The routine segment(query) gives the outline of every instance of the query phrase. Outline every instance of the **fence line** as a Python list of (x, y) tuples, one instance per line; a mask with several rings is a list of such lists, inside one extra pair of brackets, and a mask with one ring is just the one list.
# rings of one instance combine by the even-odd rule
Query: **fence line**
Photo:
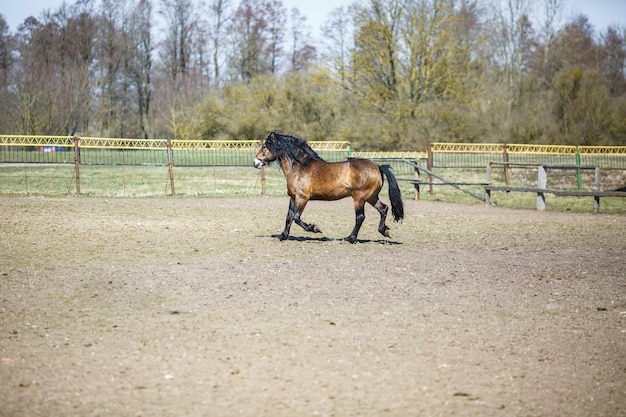
[[(83, 179), (94, 178), (102, 173), (91, 174), (90, 167), (106, 166), (123, 167), (145, 167), (158, 166), (166, 168), (167, 191), (175, 195), (175, 176), (185, 177), (184, 167), (249, 167), (259, 146), (259, 142), (254, 140), (219, 141), (150, 139), (133, 139), (56, 136), (0, 135), (0, 163), (40, 164), (66, 165), (74, 166), (74, 174), (71, 179), (76, 185), (76, 192), (80, 195), (81, 167), (84, 171)], [(452, 168), (455, 175), (468, 175), (468, 169), (476, 168), (482, 170), (491, 162), (572, 164), (597, 166), (605, 170), (617, 169), (626, 170), (626, 146), (573, 146), (483, 143), (452, 143), (434, 142), (429, 144), (427, 151), (398, 151), (394, 152), (354, 151), (348, 141), (310, 141), (310, 145), (327, 161), (342, 161), (352, 157), (361, 157), (373, 159), (409, 159), (427, 165), (428, 170)], [(413, 177), (412, 169), (408, 164), (395, 163), (396, 175)], [(124, 175), (124, 184), (133, 180), (127, 176), (131, 168), (112, 171)], [(9, 172), (10, 167), (5, 167), (3, 171), (13, 178), (18, 178), (19, 174)]]
[[(5, 177), (10, 181), (23, 183), (27, 191), (31, 187), (42, 186), (49, 190), (47, 179), (61, 181), (65, 177), (70, 183), (69, 193), (74, 184), (76, 194), (81, 195), (81, 182), (91, 181), (95, 178), (121, 184), (124, 189), (138, 186), (133, 178), (128, 178), (128, 170), (123, 167), (167, 167), (167, 194), (176, 195), (175, 178), (184, 182), (191, 172), (184, 172), (178, 169), (182, 167), (235, 167), (239, 166), (252, 167), (252, 161), (261, 144), (256, 140), (226, 141), (191, 141), (156, 139), (124, 139), (91, 137), (0, 135), (0, 163), (24, 164), (19, 173), (14, 167), (4, 167)], [(349, 142), (332, 141), (326, 142), (312, 141), (308, 143), (327, 161), (345, 161), (352, 152)], [(99, 166), (122, 167), (122, 169), (111, 171), (122, 175), (122, 179), (90, 169)], [(45, 174), (34, 175), (24, 166), (50, 164)], [(142, 180), (162, 181), (163, 177), (141, 171)], [(74, 165), (73, 174), (68, 170), (52, 170), (54, 166), (61, 167)], [(237, 179), (230, 176), (222, 180), (235, 184)], [(265, 175), (261, 175), (262, 191), (265, 194)], [(176, 174), (173, 166), (177, 167)]]
[[(0, 146), (28, 146), (35, 147), (46, 146), (73, 147), (75, 139), (80, 139), (80, 147), (124, 150), (125, 149), (165, 149), (169, 141), (174, 149), (221, 150), (227, 149), (232, 150), (258, 150), (261, 141), (255, 140), (196, 140), (142, 139), (109, 138), (95, 137), (19, 135), (0, 135)], [(317, 150), (340, 151), (350, 151), (350, 143), (346, 141), (308, 141), (310, 145)]]
[[(176, 166), (249, 166), (259, 147), (259, 140), (216, 141), (149, 139), (125, 139), (92, 137), (46, 136), (0, 135), (0, 163), (54, 163), (69, 164), (79, 157), (82, 165), (136, 165), (149, 166), (154, 165), (167, 166), (171, 162), (168, 158), (168, 148), (170, 151), (169, 156)], [(348, 141), (312, 141), (308, 143), (324, 158), (330, 161), (344, 160), (350, 156), (352, 150)], [(79, 155), (72, 155), (76, 148)]]
[[(235, 165), (247, 165), (251, 154), (258, 150), (259, 142), (254, 140), (216, 141), (152, 139), (128, 139), (89, 137), (55, 136), (0, 135), (0, 162), (9, 163), (13, 162), (26, 163), (32, 162), (73, 163), (75, 158), (60, 154), (73, 151), (76, 138), (81, 151), (102, 152), (97, 154), (81, 156), (82, 164), (168, 165), (166, 154), (169, 142), (176, 166)], [(437, 142), (429, 143), (427, 151), (383, 152), (353, 152), (349, 141), (310, 141), (310, 145), (330, 160), (341, 160), (351, 156), (371, 158), (388, 158), (399, 157), (419, 160), (427, 159), (430, 168), (484, 168), (489, 161), (560, 163), (580, 163), (597, 165), (604, 169), (626, 169), (626, 146), (575, 146), (485, 143), (449, 143)], [(117, 152), (117, 156), (102, 156), (106, 151), (144, 151), (131, 157), (123, 152)], [(150, 151), (160, 151), (159, 156), (152, 155)], [(203, 152), (210, 156), (199, 156)], [(194, 154), (187, 151), (199, 151)]]
[(436, 142), (428, 144), (428, 168), (483, 168), (492, 161), (528, 163), (579, 164), (598, 166), (603, 169), (626, 169), (626, 146), (579, 146), (549, 145), (474, 143), (467, 144), (457, 143), (443, 143)]

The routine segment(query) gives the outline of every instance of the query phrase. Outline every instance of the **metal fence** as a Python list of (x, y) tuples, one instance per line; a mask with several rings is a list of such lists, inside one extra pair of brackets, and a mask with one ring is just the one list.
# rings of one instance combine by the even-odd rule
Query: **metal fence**
[[(251, 140), (227, 141), (200, 141), (127, 139), (57, 136), (30, 136), (0, 135), (0, 192), (4, 193), (83, 194), (133, 196), (176, 194), (178, 189), (182, 189), (183, 194), (211, 194), (217, 183), (225, 184), (222, 193), (247, 193), (259, 191), (265, 193), (266, 178), (264, 168), (261, 176), (256, 169), (252, 169), (252, 162), (260, 146), (260, 142)], [(351, 149), (349, 142), (329, 141), (322, 142), (310, 141), (310, 145), (327, 161), (343, 161), (350, 157)], [(277, 177), (275, 170), (268, 170), (268, 178)], [(118, 190), (109, 194), (104, 184), (110, 184), (111, 189)]]
[[(75, 164), (77, 159), (81, 165), (167, 166), (172, 163), (177, 166), (250, 166), (260, 145), (258, 141), (250, 140), (222, 141), (192, 141), (157, 139), (126, 139), (60, 136), (30, 136), (0, 135), (0, 163), (48, 163)], [(308, 143), (324, 158), (329, 161), (345, 160), (350, 154), (351, 150), (349, 142), (339, 141), (323, 142), (312, 141)]]

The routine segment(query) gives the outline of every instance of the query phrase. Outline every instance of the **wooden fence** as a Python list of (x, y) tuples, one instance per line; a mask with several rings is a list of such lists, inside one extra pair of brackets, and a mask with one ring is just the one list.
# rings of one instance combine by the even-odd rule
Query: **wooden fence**
[(626, 170), (626, 146), (571, 146), (549, 145), (510, 144), (476, 143), (429, 143), (427, 151), (428, 169), (441, 168), (477, 168), (484, 169), (489, 162), (493, 161), (517, 163), (538, 163), (592, 165), (605, 169), (613, 169)]

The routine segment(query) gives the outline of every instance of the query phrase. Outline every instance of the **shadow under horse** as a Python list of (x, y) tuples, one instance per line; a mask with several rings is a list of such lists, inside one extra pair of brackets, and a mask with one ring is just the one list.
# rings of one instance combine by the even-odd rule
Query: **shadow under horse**
[(349, 236), (344, 239), (351, 243), (355, 243), (360, 229), (365, 217), (364, 207), (366, 202), (375, 207), (380, 214), (379, 232), (386, 237), (391, 237), (389, 228), (385, 223), (389, 207), (378, 198), (384, 183), (383, 175), (387, 177), (392, 212), (395, 222), (402, 220), (405, 215), (399, 187), (389, 165), (379, 165), (368, 159), (353, 159), (341, 162), (326, 162), (302, 139), (274, 131), (264, 141), (254, 160), (254, 167), (259, 168), (274, 161), (279, 163), (287, 181), (287, 190), (290, 200), (285, 227), (279, 238), (283, 240), (288, 238), (292, 222), (294, 221), (305, 230), (311, 232), (322, 233), (316, 224), (308, 224), (300, 219), (308, 200), (338, 200), (349, 196), (353, 197), (356, 219), (355, 225)]

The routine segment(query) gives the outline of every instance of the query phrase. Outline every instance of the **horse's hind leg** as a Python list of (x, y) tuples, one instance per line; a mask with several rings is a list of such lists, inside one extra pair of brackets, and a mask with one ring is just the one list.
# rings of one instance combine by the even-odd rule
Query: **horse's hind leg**
[(361, 227), (365, 218), (364, 203), (358, 204), (355, 203), (355, 225), (350, 235), (343, 240), (345, 240), (351, 243), (356, 243), (358, 234)]
[(391, 237), (389, 228), (386, 224), (386, 218), (388, 211), (388, 206), (381, 201), (382, 200), (377, 199), (375, 203), (376, 204), (372, 204), (378, 211), (380, 214), (380, 220), (378, 230), (383, 236), (387, 237)]

